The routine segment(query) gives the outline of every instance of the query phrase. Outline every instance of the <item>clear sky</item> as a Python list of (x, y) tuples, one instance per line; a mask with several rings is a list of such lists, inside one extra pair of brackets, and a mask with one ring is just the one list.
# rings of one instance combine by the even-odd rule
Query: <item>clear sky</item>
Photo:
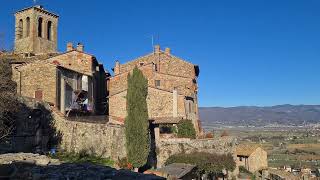
[[(67, 42), (83, 42), (86, 51), (96, 56), (110, 72), (116, 59), (124, 62), (146, 54), (152, 51), (151, 35), (155, 36), (155, 43), (159, 43), (162, 48), (170, 47), (173, 54), (200, 66), (199, 88), (199, 100), (201, 106), (223, 106), (256, 105), (266, 106), (280, 104), (320, 104), (320, 0), (314, 0), (163, 0), (38, 0), (36, 4), (41, 4), (47, 9), (60, 15), (58, 38), (60, 51), (64, 51)], [(14, 12), (23, 8), (34, 5), (32, 0), (1, 0), (0, 11), (0, 32), (5, 32), (5, 43), (7, 48), (13, 47), (14, 31)]]

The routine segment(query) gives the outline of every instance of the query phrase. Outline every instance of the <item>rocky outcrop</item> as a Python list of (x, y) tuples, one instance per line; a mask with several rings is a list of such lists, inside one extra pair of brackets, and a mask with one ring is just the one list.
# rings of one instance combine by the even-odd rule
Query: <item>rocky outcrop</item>
[(11, 154), (4, 154), (0, 155), (0, 178), (21, 179), (28, 179), (39, 180), (48, 179), (52, 180), (65, 179), (88, 179), (92, 180), (109, 179), (141, 179), (150, 180), (165, 179), (152, 175), (145, 175), (140, 173), (136, 173), (126, 170), (119, 170), (109, 167), (91, 164), (89, 163), (63, 163), (58, 160), (49, 158), (49, 157), (43, 155), (27, 153), (13, 153)]
[(54, 159), (50, 159), (50, 158), (44, 155), (35, 154), (31, 153), (7, 153), (9, 154), (4, 154), (0, 155), (0, 164), (10, 164), (14, 162), (24, 162), (33, 164), (41, 166), (45, 166), (51, 163), (57, 164), (58, 160)]

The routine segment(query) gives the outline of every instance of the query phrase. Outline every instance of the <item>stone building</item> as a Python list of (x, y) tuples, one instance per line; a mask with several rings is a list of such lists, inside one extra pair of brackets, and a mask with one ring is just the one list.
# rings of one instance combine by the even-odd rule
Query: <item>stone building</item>
[[(191, 120), (194, 125), (197, 132), (199, 133), (199, 130), (198, 93), (197, 79), (199, 75), (199, 67), (182, 59), (172, 55), (169, 48), (167, 48), (163, 52), (158, 45), (157, 45), (152, 53), (143, 56), (123, 64), (120, 64), (118, 60), (113, 68), (114, 76), (110, 78), (108, 83), (109, 103), (109, 115), (118, 121), (123, 122), (127, 114), (126, 107), (127, 79), (129, 73), (137, 66), (148, 80), (148, 97), (147, 95), (148, 112), (150, 120), (155, 124), (175, 124), (184, 119)], [(156, 135), (158, 130), (160, 129), (156, 129)]]
[(92, 114), (100, 114), (107, 113), (105, 108), (107, 100), (106, 97), (106, 76), (104, 68), (93, 55), (89, 54), (84, 51), (84, 46), (79, 42), (75, 49), (71, 43), (68, 43), (65, 52), (61, 53), (57, 52), (57, 38), (58, 16), (46, 10), (41, 6), (34, 6), (18, 11), (15, 15), (16, 25), (15, 42), (14, 44), (15, 48), (13, 53), (5, 53), (0, 56), (0, 59), (7, 60), (11, 62), (13, 70), (13, 78), (17, 83), (17, 90), (19, 95), (45, 101), (58, 109), (64, 114), (68, 114), (74, 110), (81, 110), (85, 106), (86, 110)]
[(260, 145), (248, 144), (241, 144), (236, 147), (236, 153), (235, 151), (237, 158), (236, 163), (238, 167), (241, 166), (245, 167), (247, 170), (253, 173), (257, 171), (268, 167), (267, 154), (268, 153), (259, 146)]
[(58, 20), (59, 16), (53, 13), (46, 10), (41, 6), (34, 6), (27, 8), (23, 9), (15, 13), (15, 44), (14, 49), (15, 53), (30, 53), (34, 54), (49, 53), (53, 53), (57, 51), (57, 34)]

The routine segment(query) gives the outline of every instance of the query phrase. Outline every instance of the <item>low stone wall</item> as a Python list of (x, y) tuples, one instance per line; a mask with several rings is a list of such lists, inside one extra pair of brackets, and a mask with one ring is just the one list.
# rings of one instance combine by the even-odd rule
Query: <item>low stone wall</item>
[(163, 166), (166, 160), (171, 156), (175, 154), (184, 153), (200, 152), (215, 153), (220, 154), (233, 153), (235, 150), (236, 139), (233, 137), (218, 137), (220, 138), (210, 139), (189, 139), (185, 138), (173, 139), (160, 139), (157, 143), (157, 166), (159, 167)]
[[(86, 122), (72, 121), (68, 120), (62, 115), (55, 111), (46, 103), (37, 101), (31, 98), (20, 98), (20, 100), (25, 106), (28, 112), (23, 114), (19, 115), (23, 120), (20, 122), (29, 122), (28, 125), (24, 125), (24, 123), (20, 123), (19, 128), (20, 135), (22, 133), (21, 137), (15, 137), (15, 144), (24, 144), (21, 142), (26, 141), (33, 146), (29, 147), (25, 145), (20, 147), (17, 151), (29, 152), (33, 152), (35, 148), (32, 147), (38, 147), (40, 143), (45, 147), (51, 148), (52, 144), (50, 140), (53, 135), (60, 149), (70, 152), (78, 152), (85, 150), (90, 153), (94, 153), (99, 156), (105, 157), (109, 157), (115, 160), (126, 156), (124, 127), (120, 125), (114, 125), (107, 122)], [(41, 116), (34, 117), (28, 113), (33, 109), (39, 109), (43, 112)], [(46, 126), (50, 126), (51, 130), (47, 130)], [(35, 142), (29, 143), (28, 139), (30, 139)]]
[(85, 122), (69, 121), (59, 115), (55, 112), (53, 112), (53, 116), (55, 120), (54, 124), (57, 130), (60, 134), (62, 138), (61, 137), (60, 147), (65, 150), (71, 152), (79, 152), (85, 150), (100, 156), (105, 157), (110, 157), (115, 160), (126, 156), (125, 141), (125, 136), (124, 127), (119, 125), (114, 125), (106, 123), (91, 123)]

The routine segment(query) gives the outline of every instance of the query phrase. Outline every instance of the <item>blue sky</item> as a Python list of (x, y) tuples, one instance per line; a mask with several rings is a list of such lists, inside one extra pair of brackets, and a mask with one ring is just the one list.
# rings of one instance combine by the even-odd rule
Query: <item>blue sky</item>
[[(98, 0), (39, 0), (36, 4), (42, 4), (47, 9), (60, 15), (58, 38), (60, 51), (64, 51), (67, 42), (82, 42), (85, 46), (86, 51), (95, 55), (102, 62), (108, 70), (112, 68), (116, 59), (125, 62), (152, 51), (151, 42), (151, 35), (155, 36), (155, 42), (160, 44), (162, 48), (170, 47), (173, 54), (200, 66), (199, 88), (199, 100), (201, 106), (224, 106), (255, 105), (266, 106), (280, 104), (320, 104), (320, 10), (320, 1), (316, 0), (223, 0), (218, 1), (208, 0), (110, 0), (103, 1)], [(32, 0), (1, 0), (0, 13), (0, 32), (5, 32), (5, 43), (7, 48), (13, 47), (14, 31), (14, 20), (13, 13), (18, 10), (33, 5)]]

